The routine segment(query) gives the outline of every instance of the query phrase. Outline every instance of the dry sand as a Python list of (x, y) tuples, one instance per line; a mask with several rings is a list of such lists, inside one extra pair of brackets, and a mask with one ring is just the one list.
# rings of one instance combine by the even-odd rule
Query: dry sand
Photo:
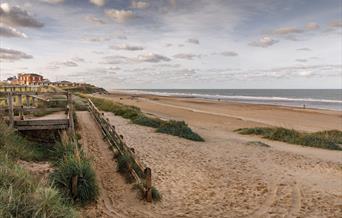
[[(111, 122), (122, 135), (129, 146), (133, 147), (145, 165), (152, 168), (154, 184), (163, 195), (162, 201), (151, 205), (136, 199), (136, 193), (115, 170), (116, 165), (112, 154), (92, 118), (87, 111), (78, 113), (83, 146), (94, 159), (96, 171), (101, 184), (101, 197), (96, 205), (89, 206), (87, 213), (90, 217), (143, 217), (339, 217), (342, 213), (342, 152), (311, 148), (266, 140), (255, 136), (243, 136), (233, 132), (235, 128), (274, 125), (308, 131), (335, 129), (342, 130), (342, 118), (340, 112), (317, 110), (307, 110), (261, 105), (253, 105), (182, 98), (147, 96), (132, 97), (125, 94), (117, 93), (106, 97), (116, 101), (141, 107), (147, 113), (167, 119), (186, 120), (193, 129), (204, 137), (206, 142), (195, 142), (164, 134), (156, 133), (154, 129), (135, 125), (122, 118), (106, 113)], [(249, 141), (261, 141), (269, 145), (269, 148), (256, 145), (248, 145)]]

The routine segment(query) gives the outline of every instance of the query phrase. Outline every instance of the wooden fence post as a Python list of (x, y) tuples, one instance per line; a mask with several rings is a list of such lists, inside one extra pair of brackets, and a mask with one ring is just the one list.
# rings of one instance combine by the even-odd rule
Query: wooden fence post
[(28, 95), (26, 95), (26, 103), (27, 107), (30, 107), (30, 96)]
[(13, 105), (12, 92), (11, 90), (8, 96), (8, 100), (9, 114), (9, 125), (12, 129), (14, 126), (14, 120)]
[(18, 99), (19, 113), (19, 119), (22, 120), (24, 119), (23, 105), (22, 102), (22, 95), (20, 94), (18, 95)]
[(145, 170), (146, 186), (146, 198), (147, 202), (152, 202), (152, 175), (151, 170), (150, 168), (146, 168)]

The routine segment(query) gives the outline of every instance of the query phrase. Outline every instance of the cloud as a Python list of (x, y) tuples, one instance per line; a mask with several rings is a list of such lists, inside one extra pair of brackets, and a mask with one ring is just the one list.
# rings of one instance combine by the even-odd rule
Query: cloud
[(91, 15), (90, 16), (86, 16), (85, 19), (90, 22), (97, 24), (102, 24), (100, 25), (105, 24), (107, 23), (103, 20), (95, 16)]
[(71, 59), (72, 61), (77, 62), (85, 62), (85, 59), (79, 57), (75, 57)]
[(21, 32), (14, 28), (9, 26), (5, 26), (4, 24), (0, 23), (0, 36), (8, 37), (12, 37), (27, 38), (27, 35)]
[(193, 60), (193, 58), (200, 58), (201, 56), (202, 55), (188, 54), (184, 53), (180, 53), (175, 55), (172, 57), (179, 59)]
[(278, 40), (275, 40), (270, 37), (266, 36), (262, 37), (259, 40), (251, 42), (251, 43), (248, 44), (251, 46), (257, 47), (261, 47), (265, 48), (273, 45), (279, 42)]
[(314, 22), (309, 22), (311, 23), (307, 23), (305, 26), (305, 29), (310, 30), (316, 30), (320, 28), (319, 24), (318, 24)]
[(226, 52), (222, 52), (221, 55), (229, 57), (239, 56), (237, 55), (239, 54), (233, 51), (224, 51)]
[(34, 57), (32, 56), (20, 51), (11, 49), (0, 48), (0, 60), (17, 61), (17, 60), (26, 59), (31, 59)]
[(301, 62), (302, 63), (307, 62), (307, 59), (296, 59), (297, 62)]
[(340, 20), (336, 21), (332, 21), (329, 25), (330, 27), (335, 28), (342, 28), (342, 21)]
[(23, 27), (40, 28), (44, 26), (44, 24), (34, 18), (26, 11), (16, 6), (12, 7), (7, 3), (1, 3), (0, 6), (0, 16), (1, 22), (6, 24), (10, 26), (16, 27), (20, 26)]
[(200, 44), (199, 40), (194, 38), (191, 38), (186, 41), (189, 43), (196, 44)]
[(39, 0), (46, 3), (55, 4), (59, 4), (64, 2), (64, 0)]
[(73, 61), (68, 60), (70, 61), (56, 62), (52, 62), (50, 63), (48, 68), (51, 69), (58, 69), (61, 67), (59, 66), (72, 67), (76, 67), (79, 65)]
[(148, 2), (140, 1), (132, 1), (131, 6), (132, 8), (139, 9), (147, 9), (145, 8), (149, 7), (149, 3)]
[(302, 33), (303, 31), (303, 30), (293, 27), (280, 27), (282, 28), (278, 28), (272, 31), (272, 34), (277, 35), (286, 35), (291, 34)]
[(165, 56), (157, 54), (151, 53), (146, 53), (148, 54), (139, 55), (137, 58), (138, 61), (143, 62), (149, 62), (156, 63), (164, 61), (167, 62), (171, 60), (171, 59)]
[(126, 44), (122, 44), (122, 45), (111, 46), (112, 49), (122, 50), (135, 51), (143, 50), (145, 49), (141, 46), (130, 45)]
[(105, 5), (106, 4), (106, 0), (90, 0), (90, 4), (91, 3), (97, 6), (101, 7)]
[(297, 48), (299, 49), (295, 49), (298, 51), (313, 51), (309, 48)]
[(111, 39), (107, 37), (103, 37), (97, 36), (96, 37), (84, 38), (83, 40), (90, 42), (106, 42), (111, 40)]
[(105, 13), (107, 16), (120, 23), (126, 22), (128, 20), (134, 17), (134, 13), (130, 10), (123, 10), (109, 9), (105, 11)]

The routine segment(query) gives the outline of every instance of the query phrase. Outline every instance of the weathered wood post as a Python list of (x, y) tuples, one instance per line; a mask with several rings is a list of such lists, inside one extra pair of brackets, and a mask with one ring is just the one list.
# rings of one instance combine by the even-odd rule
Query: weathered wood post
[(27, 107), (30, 107), (30, 96), (28, 95), (26, 95), (26, 103)]
[(147, 202), (152, 202), (152, 175), (151, 170), (150, 168), (146, 168), (144, 173), (145, 173), (146, 185), (146, 198)]
[(18, 95), (18, 99), (19, 113), (19, 119), (22, 120), (24, 119), (23, 105), (22, 102), (22, 95), (20, 94)]
[(67, 94), (67, 99), (69, 111), (68, 113), (69, 123), (69, 129), (73, 136), (74, 134), (74, 126), (73, 111), (72, 96), (72, 95), (69, 91)]
[(9, 115), (9, 125), (10, 127), (14, 127), (14, 119), (13, 106), (12, 91), (10, 91), (8, 95), (8, 99)]

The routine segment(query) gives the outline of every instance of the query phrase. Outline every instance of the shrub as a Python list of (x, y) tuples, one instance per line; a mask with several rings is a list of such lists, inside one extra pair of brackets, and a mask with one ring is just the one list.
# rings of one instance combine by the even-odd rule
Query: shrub
[(172, 120), (162, 124), (157, 130), (157, 132), (169, 134), (176, 136), (182, 137), (190, 140), (197, 141), (204, 141), (204, 139), (196, 133), (193, 132), (184, 121), (176, 121)]
[[(97, 199), (99, 192), (95, 173), (91, 166), (90, 161), (84, 158), (82, 158), (79, 160), (72, 155), (68, 155), (62, 160), (58, 163), (57, 168), (51, 175), (50, 178), (55, 186), (57, 187), (71, 199), (82, 204), (83, 205), (91, 202)], [(72, 180), (76, 175), (77, 179), (77, 188), (76, 193), (72, 193)]]
[(306, 146), (322, 148), (333, 150), (342, 150), (341, 144), (342, 142), (342, 132), (337, 130), (333, 130), (311, 133), (299, 132), (295, 130), (291, 129), (279, 128), (264, 128), (259, 127), (255, 128), (249, 128), (237, 129), (236, 131), (241, 134), (249, 134), (260, 135), (268, 139), (279, 141)]
[(142, 114), (140, 114), (140, 115), (136, 117), (136, 118), (131, 121), (135, 124), (151, 127), (156, 128), (160, 127), (160, 126), (163, 122), (163, 121), (157, 118), (151, 118), (146, 116)]

